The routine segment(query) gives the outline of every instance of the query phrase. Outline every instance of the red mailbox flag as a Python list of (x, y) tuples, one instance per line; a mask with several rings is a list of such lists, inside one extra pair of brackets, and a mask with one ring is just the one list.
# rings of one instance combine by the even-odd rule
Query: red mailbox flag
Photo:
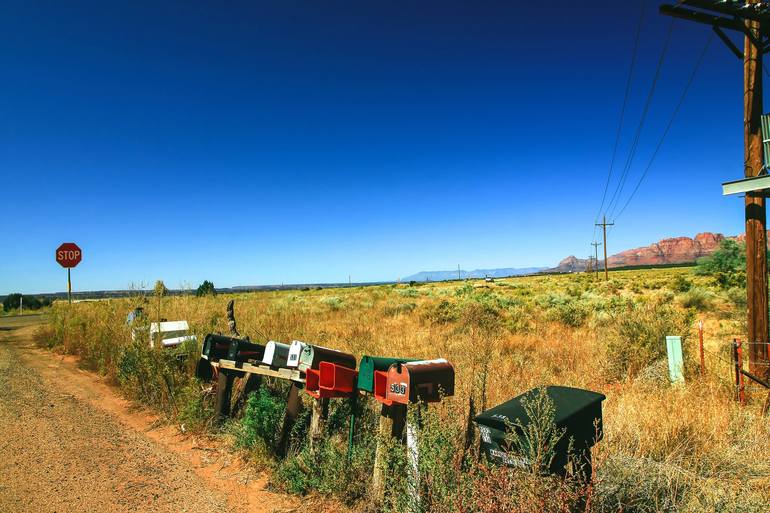
[(79, 264), (82, 259), (82, 250), (74, 243), (62, 243), (57, 249), (55, 255), (56, 260), (63, 268), (74, 268)]

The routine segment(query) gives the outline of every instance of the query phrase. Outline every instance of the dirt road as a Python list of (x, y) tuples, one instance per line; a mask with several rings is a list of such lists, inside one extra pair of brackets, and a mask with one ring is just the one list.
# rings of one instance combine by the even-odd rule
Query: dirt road
[(72, 358), (57, 356), (35, 347), (33, 338), (38, 326), (0, 320), (0, 513), (37, 512), (110, 512), (285, 512), (298, 510), (298, 500), (264, 490), (265, 479), (247, 468), (233, 455), (219, 445), (183, 435), (175, 426), (162, 426), (151, 416), (134, 408), (94, 375), (79, 369)]

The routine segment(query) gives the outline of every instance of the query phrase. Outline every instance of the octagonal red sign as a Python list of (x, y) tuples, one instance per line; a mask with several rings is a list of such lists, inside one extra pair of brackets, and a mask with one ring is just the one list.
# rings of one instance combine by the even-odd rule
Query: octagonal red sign
[(55, 254), (56, 260), (62, 267), (68, 268), (72, 268), (78, 265), (82, 258), (82, 250), (74, 243), (62, 243), (57, 249)]

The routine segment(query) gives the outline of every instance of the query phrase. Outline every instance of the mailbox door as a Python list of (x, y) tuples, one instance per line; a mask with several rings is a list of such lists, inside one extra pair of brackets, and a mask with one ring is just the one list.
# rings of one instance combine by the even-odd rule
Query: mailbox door
[(266, 346), (263, 361), (264, 364), (274, 367), (286, 367), (288, 358), (289, 346), (279, 342), (269, 341)]
[(374, 370), (374, 396), (377, 401), (388, 406), (392, 405), (392, 400), (387, 400), (388, 380), (388, 372), (384, 371)]
[(310, 344), (306, 344), (302, 350), (299, 358), (298, 369), (301, 371), (305, 372), (310, 369), (317, 369), (317, 364), (315, 367), (313, 366), (314, 360), (314, 346)]
[(410, 374), (406, 366), (401, 364), (392, 364), (387, 373), (386, 392), (385, 400), (391, 403), (405, 404), (409, 404), (410, 400)]
[(294, 368), (298, 368), (300, 361), (300, 357), (306, 345), (303, 341), (294, 340), (290, 345), (287, 362), (287, 367)]
[(202, 349), (202, 354), (211, 361), (217, 361), (222, 358), (226, 358), (228, 354), (228, 350), (231, 340), (231, 338), (213, 334), (209, 334), (205, 337)]

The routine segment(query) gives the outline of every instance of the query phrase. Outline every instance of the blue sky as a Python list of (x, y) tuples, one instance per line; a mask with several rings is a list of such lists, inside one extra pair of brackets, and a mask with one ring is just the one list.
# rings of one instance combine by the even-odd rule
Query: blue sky
[[(64, 291), (67, 273), (54, 262), (54, 249), (63, 241), (77, 241), (85, 259), (73, 272), (74, 290), (114, 289), (161, 279), (170, 287), (195, 286), (207, 278), (219, 286), (279, 283), (389, 280), (423, 270), (554, 265), (566, 255), (587, 256), (612, 150), (641, 3), (637, 2), (384, 1), (128, 2), (5, 2), (0, 24), (0, 176), (4, 212), (0, 293)], [(715, 39), (650, 173), (610, 234), (610, 253), (673, 236), (712, 231), (734, 234), (742, 231), (741, 199), (721, 197), (720, 183), (742, 175), (742, 63)], [(641, 174), (710, 32), (708, 27), (677, 20), (622, 203)], [(671, 19), (657, 15), (657, 3), (648, 1), (615, 175), (622, 169)]]

